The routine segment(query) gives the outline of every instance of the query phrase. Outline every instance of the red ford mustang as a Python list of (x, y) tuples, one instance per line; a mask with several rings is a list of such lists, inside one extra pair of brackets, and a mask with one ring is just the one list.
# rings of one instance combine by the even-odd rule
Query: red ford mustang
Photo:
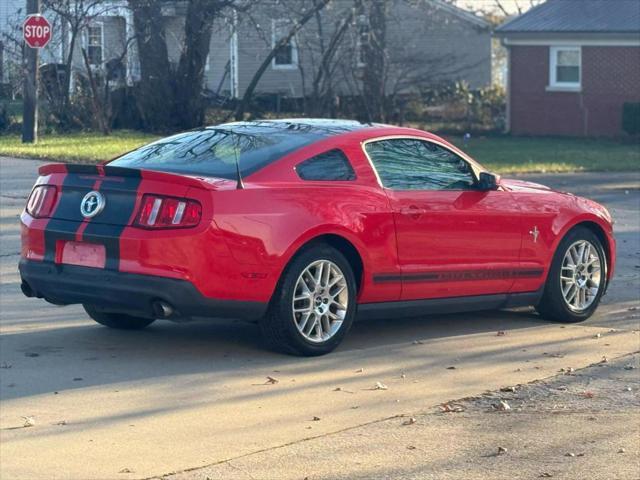
[(279, 120), (227, 124), (178, 134), (145, 146), (100, 166), (54, 164), (43, 166), (22, 216), (22, 255), (20, 266), (23, 293), (57, 304), (82, 304), (90, 317), (106, 326), (124, 329), (143, 328), (159, 318), (182, 320), (191, 317), (236, 317), (258, 321), (270, 346), (293, 354), (312, 355), (328, 353), (342, 341), (357, 314), (367, 318), (533, 305), (546, 318), (569, 322), (585, 320), (594, 312), (614, 272), (615, 246), (610, 215), (604, 207), (592, 201), (527, 182), (500, 179), (439, 136), (413, 129), (330, 120)]

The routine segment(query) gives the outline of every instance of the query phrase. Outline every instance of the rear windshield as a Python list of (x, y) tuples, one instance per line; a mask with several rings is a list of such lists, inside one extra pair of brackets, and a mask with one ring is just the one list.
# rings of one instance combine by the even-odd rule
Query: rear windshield
[(236, 160), (237, 158), (242, 176), (247, 176), (291, 152), (325, 137), (327, 133), (316, 129), (298, 129), (276, 124), (266, 126), (250, 125), (224, 126), (183, 133), (162, 139), (126, 154), (109, 163), (110, 166), (138, 168), (208, 177), (216, 177), (228, 179), (237, 179)]

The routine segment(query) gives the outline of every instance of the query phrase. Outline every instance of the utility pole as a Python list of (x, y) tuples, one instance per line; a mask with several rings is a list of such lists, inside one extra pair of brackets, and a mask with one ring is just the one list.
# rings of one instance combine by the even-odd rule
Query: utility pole
[[(38, 94), (39, 72), (38, 58), (39, 56), (39, 48), (33, 48), (26, 43), (23, 46), (24, 79), (23, 92), (23, 115), (22, 138), (22, 143), (37, 143), (38, 113)], [(26, 0), (26, 11), (27, 15), (40, 14), (40, 0)]]

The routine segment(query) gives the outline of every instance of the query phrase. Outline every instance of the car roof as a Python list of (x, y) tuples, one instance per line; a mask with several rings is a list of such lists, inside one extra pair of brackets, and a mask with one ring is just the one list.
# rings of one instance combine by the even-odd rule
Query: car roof
[(280, 131), (285, 130), (305, 132), (325, 136), (332, 136), (364, 129), (371, 128), (380, 127), (380, 124), (364, 123), (356, 120), (338, 119), (308, 118), (290, 118), (288, 119), (274, 119), (250, 121), (232, 122), (208, 128), (235, 130), (240, 130), (249, 133), (253, 130), (258, 131), (270, 130), (271, 129)]

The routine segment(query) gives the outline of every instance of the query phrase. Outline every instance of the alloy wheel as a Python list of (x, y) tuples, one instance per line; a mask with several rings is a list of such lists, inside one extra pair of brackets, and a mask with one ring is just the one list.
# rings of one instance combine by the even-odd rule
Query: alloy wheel
[(346, 278), (340, 268), (334, 263), (328, 260), (318, 260), (313, 262), (304, 269), (298, 278), (295, 287), (292, 304), (292, 312), (297, 329), (306, 340), (315, 343), (325, 342), (334, 336), (339, 330), (347, 314), (349, 294)]
[(589, 308), (597, 297), (602, 282), (602, 262), (599, 252), (593, 244), (585, 240), (579, 240), (569, 247), (563, 259), (560, 275), (562, 294), (567, 307), (574, 312), (582, 312)]

